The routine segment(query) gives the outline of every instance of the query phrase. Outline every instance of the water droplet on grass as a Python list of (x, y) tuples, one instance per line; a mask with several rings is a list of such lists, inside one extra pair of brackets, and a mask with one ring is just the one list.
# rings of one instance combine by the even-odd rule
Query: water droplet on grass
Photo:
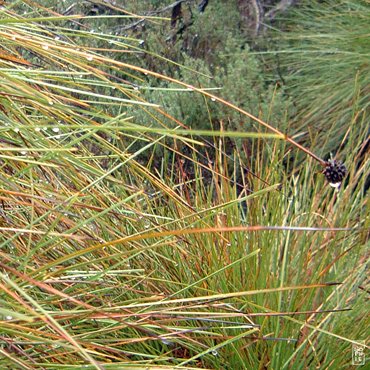
[(42, 45), (42, 49), (47, 50), (49, 49), (49, 46), (45, 44), (46, 45)]

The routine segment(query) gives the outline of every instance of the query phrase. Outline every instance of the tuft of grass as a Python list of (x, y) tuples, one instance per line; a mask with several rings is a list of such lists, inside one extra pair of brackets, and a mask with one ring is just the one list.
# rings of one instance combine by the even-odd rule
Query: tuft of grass
[[(359, 143), (363, 138), (364, 133), (353, 126), (361, 126), (363, 121), (368, 121), (370, 76), (368, 40), (370, 19), (368, 2), (360, 0), (350, 0), (332, 1), (303, 1), (296, 7), (292, 7), (286, 15), (281, 15), (276, 29), (270, 34), (274, 43), (274, 50), (268, 50), (266, 56), (269, 66), (273, 65), (287, 92), (291, 97), (296, 109), (292, 134), (300, 135), (300, 140), (313, 145), (313, 137), (317, 139), (316, 146), (319, 155), (326, 156), (344, 148), (350, 131), (354, 132)], [(320, 144), (324, 141), (328, 142), (325, 148)], [(365, 135), (370, 135), (367, 128)]]
[[(4, 21), (0, 21), (0, 42), (4, 49), (4, 57), (0, 57), (1, 96), (0, 165), (0, 197), (2, 204), (0, 219), (0, 368), (27, 369), (47, 368), (128, 369), (196, 369), (280, 368), (345, 367), (351, 362), (351, 346), (365, 339), (367, 323), (365, 270), (369, 228), (368, 205), (362, 189), (369, 166), (367, 153), (361, 167), (351, 166), (347, 180), (339, 192), (331, 189), (317, 171), (316, 156), (310, 156), (304, 164), (297, 164), (291, 152), (300, 149), (277, 130), (274, 137), (265, 133), (272, 126), (261, 121), (262, 128), (227, 155), (228, 133), (221, 127), (208, 142), (202, 137), (209, 132), (174, 130), (158, 118), (150, 129), (135, 124), (135, 112), (145, 109), (160, 112), (157, 102), (146, 102), (135, 88), (137, 82), (145, 84), (147, 74), (185, 86), (186, 82), (117, 61), (103, 49), (91, 48), (97, 38), (109, 44), (111, 36), (60, 27), (67, 17), (23, 17), (3, 10)], [(239, 108), (203, 89), (192, 87), (194, 91), (231, 109)], [(117, 49), (136, 52), (135, 41), (114, 37)], [(347, 135), (352, 149), (347, 160), (354, 161), (358, 147), (352, 131)], [(283, 160), (293, 161), (294, 174), (286, 174)], [(210, 152), (207, 162), (199, 154), (200, 145)], [(163, 150), (162, 158), (154, 157), (158, 146)], [(177, 150), (181, 143), (189, 150), (185, 154)], [(256, 119), (246, 111), (238, 110), (245, 117)], [(148, 161), (140, 160), (143, 152)]]

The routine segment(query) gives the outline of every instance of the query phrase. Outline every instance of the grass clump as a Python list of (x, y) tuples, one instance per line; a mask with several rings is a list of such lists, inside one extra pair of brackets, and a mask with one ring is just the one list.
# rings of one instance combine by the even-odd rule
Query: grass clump
[[(369, 222), (368, 207), (362, 189), (369, 162), (367, 156), (360, 167), (350, 166), (347, 181), (337, 193), (326, 184), (311, 156), (301, 165), (291, 152), (299, 150), (276, 133), (271, 138), (257, 123), (251, 139), (229, 150), (226, 135), (239, 135), (240, 141), (247, 132), (228, 133), (222, 126), (206, 141), (202, 132), (188, 130), (178, 116), (172, 123), (155, 94), (149, 103), (133, 83), (146, 86), (148, 76), (185, 88), (189, 83), (112, 58), (105, 50), (96, 48), (96, 39), (109, 45), (112, 36), (59, 28), (64, 17), (25, 18), (2, 9), (0, 38), (4, 51), (0, 59), (1, 94), (0, 99), (2, 127), (0, 133), (1, 156), (0, 281), (0, 368), (86, 368), (97, 369), (236, 368), (343, 367), (351, 362), (351, 346), (366, 338), (365, 272)], [(195, 86), (193, 92), (212, 105), (212, 98), (232, 114), (234, 105)], [(159, 113), (151, 127), (137, 125), (142, 109)], [(350, 131), (348, 163), (354, 162), (359, 147)], [(136, 53), (136, 49), (122, 37), (116, 47)], [(207, 162), (200, 160), (200, 148), (211, 148), (212, 155)], [(162, 147), (163, 156), (156, 166), (151, 166), (157, 147)], [(286, 174), (283, 160), (293, 161), (294, 174)], [(247, 111), (238, 110), (244, 119), (254, 119)], [(249, 168), (241, 178), (236, 175), (240, 169)], [(187, 146), (186, 154), (179, 151), (179, 146)], [(191, 175), (184, 163), (192, 165)], [(137, 160), (144, 154), (148, 162)], [(177, 125), (188, 131), (176, 131)]]
[[(280, 16), (275, 31), (269, 34), (274, 42), (274, 51), (269, 50), (266, 54), (275, 56), (266, 60), (269, 67), (274, 66), (276, 77), (285, 85), (285, 89), (294, 102), (296, 109), (293, 127), (294, 133), (301, 136), (301, 139), (316, 146), (319, 154), (323, 156), (336, 151), (347, 143), (349, 131), (356, 133), (358, 142), (363, 141), (363, 131), (354, 128), (368, 120), (369, 56), (368, 39), (370, 19), (368, 4), (360, 0), (345, 0), (341, 1), (304, 1), (299, 6), (290, 8), (288, 13)], [(326, 135), (330, 138), (325, 148), (320, 144), (325, 141)], [(312, 135), (317, 139), (316, 145), (312, 141)], [(368, 129), (365, 135), (369, 135)]]

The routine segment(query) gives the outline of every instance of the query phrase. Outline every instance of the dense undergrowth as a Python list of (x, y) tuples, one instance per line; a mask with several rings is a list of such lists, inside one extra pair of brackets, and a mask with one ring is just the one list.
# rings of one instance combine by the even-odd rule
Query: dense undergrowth
[[(167, 368), (262, 369), (351, 368), (352, 346), (367, 339), (366, 272), (369, 222), (369, 207), (364, 189), (369, 166), (369, 154), (363, 151), (368, 119), (361, 94), (356, 94), (346, 124), (346, 144), (337, 149), (348, 167), (348, 175), (338, 192), (324, 180), (321, 163), (257, 121), (249, 113), (254, 114), (284, 132), (295, 132), (298, 120), (291, 120), (291, 99), (262, 78), (262, 64), (246, 45), (239, 53), (255, 67), (250, 84), (242, 79), (244, 63), (218, 56), (223, 72), (187, 55), (176, 67), (154, 51), (150, 58), (163, 69), (146, 67), (140, 38), (97, 32), (77, 25), (90, 19), (60, 17), (20, 2), (0, 12), (0, 80), (1, 84), (0, 105), (0, 197), (2, 204), (0, 219), (0, 369), (163, 369)], [(310, 133), (311, 150), (322, 148), (321, 155), (332, 149), (331, 136)], [(26, 15), (17, 15), (15, 6), (25, 6)], [(219, 97), (241, 106), (239, 112)], [(166, 21), (152, 18), (158, 24)]]

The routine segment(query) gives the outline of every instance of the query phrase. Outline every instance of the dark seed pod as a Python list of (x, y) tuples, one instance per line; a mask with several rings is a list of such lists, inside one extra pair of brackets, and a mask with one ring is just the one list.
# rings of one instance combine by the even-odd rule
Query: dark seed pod
[(323, 172), (323, 173), (330, 184), (330, 185), (334, 186), (339, 187), (347, 172), (347, 170), (345, 166), (341, 161), (333, 160), (329, 160), (326, 162), (326, 166)]

